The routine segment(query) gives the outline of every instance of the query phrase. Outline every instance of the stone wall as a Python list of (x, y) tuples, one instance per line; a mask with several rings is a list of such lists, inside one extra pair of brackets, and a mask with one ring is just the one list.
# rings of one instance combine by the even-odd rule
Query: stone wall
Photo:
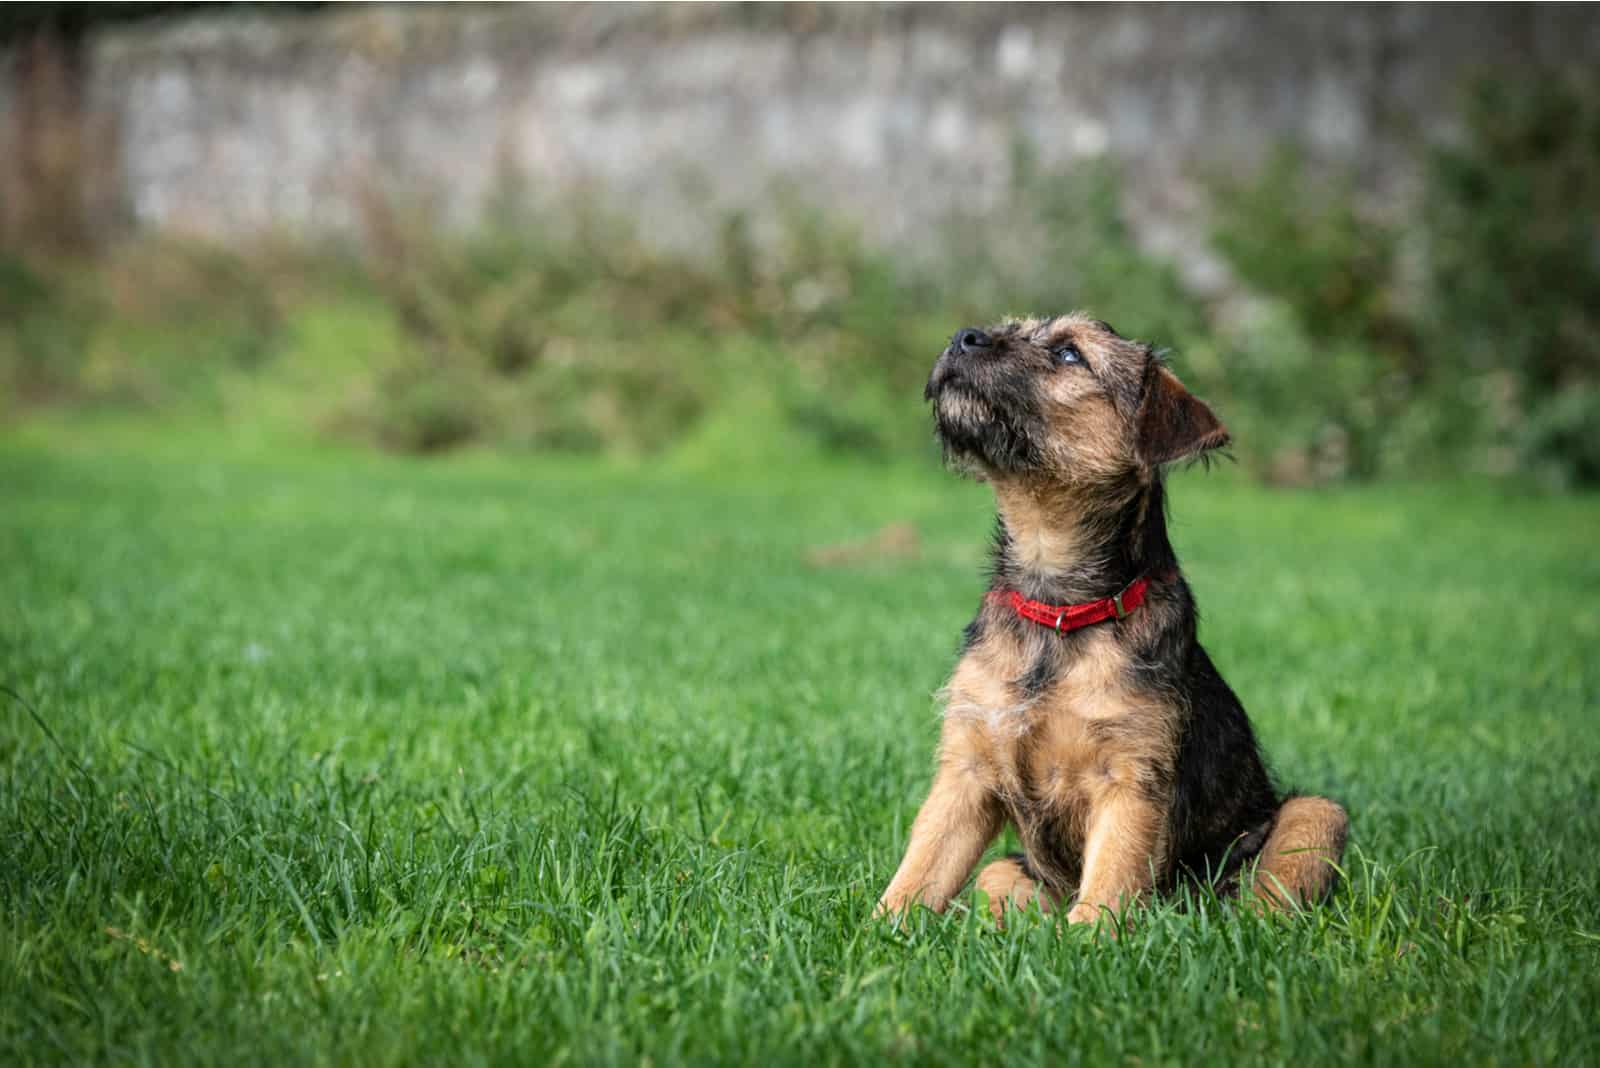
[(695, 243), (729, 207), (762, 205), (777, 185), (859, 221), (876, 241), (909, 242), (951, 210), (981, 215), (1004, 206), (1016, 144), (1023, 142), (1050, 168), (1104, 155), (1125, 164), (1130, 212), (1146, 242), (1175, 252), (1194, 244), (1206, 175), (1250, 168), (1274, 143), (1293, 138), (1318, 157), (1356, 167), (1366, 188), (1380, 195), (1404, 188), (1413, 141), (1448, 135), (1459, 87), (1471, 73), (1600, 59), (1600, 18), (1581, 7), (1317, 6), (702, 6), (581, 5), (572, 7), (366, 9), (250, 20), (213, 16), (105, 33), (94, 42), (90, 101), (118, 130), (122, 200), (137, 223), (225, 235), (271, 227), (351, 227), (362, 196), (376, 187), (430, 192), (448, 219), (471, 219), (502, 172), (519, 170), (537, 193), (587, 188), (668, 243)]

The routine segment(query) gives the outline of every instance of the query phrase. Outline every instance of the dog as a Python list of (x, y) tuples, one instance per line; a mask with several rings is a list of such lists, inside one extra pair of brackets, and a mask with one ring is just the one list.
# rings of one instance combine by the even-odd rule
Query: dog
[(1292, 909), (1322, 900), (1333, 887), (1348, 830), (1345, 810), (1324, 797), (1281, 796), (1266, 768), (1245, 710), (1197, 639), (1195, 604), (1167, 534), (1164, 481), (1169, 464), (1200, 458), (1228, 443), (1230, 435), (1210, 408), (1186, 389), (1152, 347), (1123, 338), (1106, 323), (1077, 314), (960, 330), (936, 361), (925, 391), (947, 459), (992, 485), (998, 511), (990, 589), (964, 634), (959, 660), (943, 692), (944, 712), (935, 781), (915, 820), (905, 857), (878, 903), (877, 915), (897, 916), (914, 904), (944, 911), (1007, 821), (1015, 826), (1024, 852), (988, 864), (975, 881), (998, 922), (1008, 907), (1066, 908), (1069, 924), (1120, 918), (1130, 905), (1193, 880), (1268, 909)]

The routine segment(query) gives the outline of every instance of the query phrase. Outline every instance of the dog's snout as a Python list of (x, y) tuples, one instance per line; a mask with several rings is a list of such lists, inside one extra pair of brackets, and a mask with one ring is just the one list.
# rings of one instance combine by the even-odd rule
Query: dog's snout
[(983, 330), (969, 327), (957, 332), (953, 340), (953, 347), (963, 353), (972, 354), (990, 350), (993, 346), (993, 339)]

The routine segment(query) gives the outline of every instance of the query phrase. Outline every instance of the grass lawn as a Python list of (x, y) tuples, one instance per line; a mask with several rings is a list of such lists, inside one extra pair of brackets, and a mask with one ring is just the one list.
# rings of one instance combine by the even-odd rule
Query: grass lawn
[[(803, 463), (719, 478), (700, 469), (474, 457), (427, 463), (341, 453), (243, 452), (203, 438), (16, 432), (0, 442), (0, 679), (35, 707), (0, 696), (0, 1062), (299, 1063), (837, 1063), (888, 1058), (935, 1063), (1594, 1063), (1600, 1059), (1600, 499), (1532, 497), (1481, 485), (1268, 493), (1221, 471), (1178, 476), (1175, 537), (1204, 609), (1203, 638), (1252, 713), (1282, 780), (1342, 799), (1354, 819), (1348, 881), (1326, 909), (1265, 921), (1213, 904), (1156, 907), (1114, 944), (1034, 920), (998, 933), (974, 914), (916, 915), (904, 930), (868, 922), (930, 776), (938, 688), (981, 590), (980, 562), (991, 518), (985, 491), (926, 466)], [(817, 567), (807, 552), (864, 538), (892, 522), (915, 525), (918, 551), (869, 552)]]

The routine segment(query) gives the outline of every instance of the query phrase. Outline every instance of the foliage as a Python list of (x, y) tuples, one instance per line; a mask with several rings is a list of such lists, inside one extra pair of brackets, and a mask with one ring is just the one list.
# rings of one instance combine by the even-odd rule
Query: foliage
[(1600, 77), (1591, 72), (1585, 77), (1542, 76), (1517, 83), (1488, 82), (1476, 87), (1464, 112), (1468, 135), (1462, 145), (1440, 147), (1429, 154), (1423, 210), (1430, 268), (1423, 319), (1431, 350), (1482, 385), (1481, 420), (1509, 436), (1526, 462), (1559, 478), (1600, 484)]
[(907, 370), (924, 367), (931, 342), (919, 317), (902, 315), (906, 295), (883, 257), (868, 253), (852, 234), (825, 226), (815, 214), (791, 208), (776, 247), (758, 247), (741, 217), (729, 218), (710, 261), (671, 253), (642, 241), (626, 223), (581, 201), (570, 206), (565, 221), (530, 213), (513, 200), (480, 228), (451, 239), (421, 213), (374, 199), (367, 216), (375, 293), (395, 314), (405, 340), (406, 359), (380, 380), (374, 410), (379, 438), (404, 447), (429, 447), (471, 437), (529, 446), (650, 452), (678, 441), (721, 402), (748, 402), (752, 381), (780, 397), (790, 422), (835, 445), (877, 450), (894, 431), (872, 399), (917, 385)]
[(0, 391), (0, 405), (9, 397), (16, 406), (44, 404), (78, 390), (92, 326), (100, 311), (96, 295), (85, 286), (75, 284), (71, 272), (52, 270), (30, 260), (0, 252), (0, 370), (5, 388)]
[(1009, 194), (981, 217), (955, 217), (916, 254), (878, 251), (797, 196), (778, 192), (759, 226), (743, 214), (726, 217), (707, 251), (674, 252), (583, 197), (545, 205), (510, 172), (485, 219), (464, 231), (442, 224), (425, 201), (370, 194), (357, 246), (274, 239), (223, 248), (149, 237), (124, 243), (90, 262), (13, 254), (0, 260), (0, 397), (12, 415), (44, 406), (127, 408), (269, 425), (288, 436), (328, 435), (412, 453), (469, 445), (639, 455), (722, 449), (725, 463), (799, 448), (881, 457), (929, 449), (919, 387), (936, 352), (959, 325), (1085, 307), (1127, 333), (1172, 348), (1179, 373), (1223, 412), (1248, 470), (1290, 483), (1461, 470), (1536, 473), (1555, 485), (1600, 482), (1600, 90), (1589, 80), (1549, 78), (1479, 88), (1455, 143), (1426, 151), (1416, 209), (1405, 214), (1287, 149), (1251, 180), (1217, 188), (1214, 243), (1255, 300), (1209, 307), (1186, 293), (1173, 266), (1142, 251), (1122, 216), (1117, 168), (1093, 162), (1051, 173), (1019, 145)]
[(1310, 337), (1319, 342), (1356, 338), (1375, 343), (1383, 338), (1385, 328), (1397, 332), (1390, 277), (1398, 235), (1357, 211), (1355, 191), (1347, 181), (1314, 179), (1302, 155), (1286, 145), (1275, 152), (1253, 181), (1242, 186), (1220, 186), (1215, 199), (1218, 218), (1215, 245), (1253, 290), (1282, 299), (1295, 309)]
[[(429, 452), (475, 441), (536, 449), (654, 453), (688, 440), (710, 418), (729, 426), (730, 409), (755, 409), (777, 418), (777, 432), (827, 448), (880, 456), (927, 447), (926, 417), (917, 399), (929, 365), (955, 323), (991, 318), (997, 305), (1035, 313), (1083, 304), (1122, 318), (1123, 328), (1159, 334), (1187, 304), (1169, 270), (1139, 257), (1117, 213), (1112, 174), (1099, 170), (1066, 177), (1029, 176), (1019, 188), (1017, 227), (1039, 239), (1024, 257), (944, 268), (899, 265), (796, 200), (780, 200), (780, 227), (759, 236), (744, 216), (728, 217), (711, 256), (677, 254), (644, 241), (624, 221), (580, 200), (541, 214), (510, 189), (480, 226), (454, 233), (435, 220), (427, 205), (374, 194), (367, 199), (361, 250), (276, 242), (236, 251), (169, 240), (136, 241), (91, 264), (14, 264), (27, 278), (74, 279), (88, 307), (41, 289), (0, 340), (0, 377), (16, 386), (17, 403), (136, 404), (209, 410), (248, 420), (251, 407), (286, 411), (267, 399), (296, 382), (302, 390), (301, 429), (368, 441), (402, 451)], [(970, 282), (976, 274), (1013, 297), (999, 305)], [(1186, 334), (1200, 336), (1198, 313), (1181, 322)], [(353, 332), (344, 340), (329, 334), (341, 322)]]
[[(1175, 479), (1176, 539), (1203, 606), (1207, 646), (1246, 703), (1285, 783), (1341, 798), (1355, 820), (1346, 883), (1326, 909), (1269, 922), (1211, 902), (1150, 909), (1115, 943), (1027, 918), (998, 933), (977, 914), (917, 915), (898, 931), (868, 921), (930, 776), (938, 723), (930, 702), (978, 595), (990, 514), (983, 489), (917, 466), (805, 462), (739, 475), (673, 473), (575, 458), (469, 456), (420, 465), (360, 453), (237, 452), (215, 436), (35, 429), (0, 446), (0, 578), (16, 611), (0, 613), (0, 679), (35, 709), (0, 695), (0, 1062), (29, 1063), (867, 1063), (1592, 1063), (1600, 1056), (1596, 841), (1600, 608), (1593, 498), (1511, 498), (1480, 486), (1362, 487), (1315, 495), (1268, 493), (1216, 472)], [(814, 546), (853, 543), (892, 523), (911, 523), (921, 547), (830, 568), (806, 563)]]
[(1216, 245), (1244, 281), (1282, 306), (1268, 313), (1269, 330), (1286, 338), (1283, 357), (1266, 364), (1243, 362), (1239, 392), (1254, 402), (1250, 410), (1280, 412), (1281, 456), (1316, 456), (1329, 435), (1346, 446), (1349, 469), (1360, 476), (1398, 469), (1521, 468), (1560, 482), (1600, 483), (1600, 255), (1600, 78), (1551, 76), (1481, 83), (1469, 97), (1461, 140), (1426, 151), (1415, 211), (1402, 220), (1374, 209), (1363, 210), (1352, 182), (1318, 180), (1296, 152), (1282, 151), (1253, 181), (1218, 189)]

